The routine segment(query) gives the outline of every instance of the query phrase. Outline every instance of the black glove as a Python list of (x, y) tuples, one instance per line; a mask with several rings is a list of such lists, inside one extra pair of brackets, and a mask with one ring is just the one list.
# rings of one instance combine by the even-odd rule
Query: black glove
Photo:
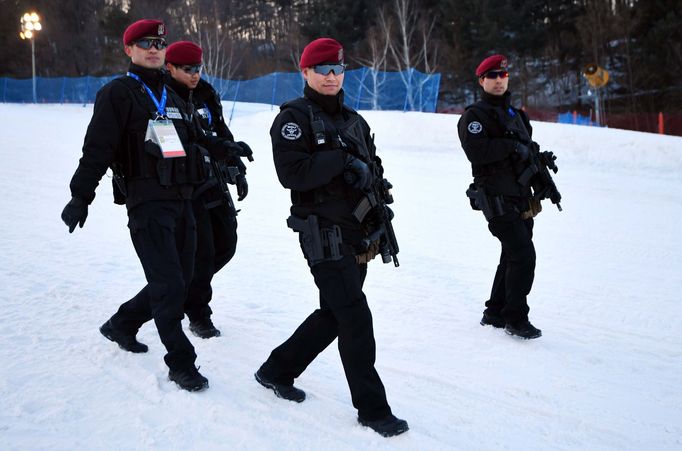
[(236, 177), (236, 184), (238, 197), (237, 201), (241, 201), (247, 197), (248, 193), (248, 184), (245, 175), (240, 173)]
[(215, 150), (212, 154), (213, 157), (219, 160), (226, 160), (230, 158), (239, 157), (244, 157), (252, 159), (252, 152), (248, 145), (244, 143), (237, 143), (226, 139), (221, 141)]
[(344, 181), (357, 189), (365, 190), (371, 186), (371, 175), (369, 167), (365, 162), (349, 154), (346, 158), (344, 169)]
[(252, 149), (250, 147), (247, 143), (241, 141), (234, 144), (236, 144), (242, 148), (243, 152), (242, 157), (246, 157), (250, 162), (254, 161)]
[(540, 152), (540, 157), (544, 164), (555, 173), (559, 172), (558, 171), (558, 167), (557, 167), (555, 162), (557, 158), (551, 151), (542, 151), (544, 152)]
[(530, 153), (530, 148), (526, 145), (520, 142), (516, 142), (516, 146), (514, 150), (520, 161), (524, 161), (528, 160)]
[(387, 220), (390, 221), (394, 218), (394, 213), (391, 208), (386, 205), (378, 205), (372, 209), (368, 215), (368, 219), (373, 225), (377, 226)]
[(395, 216), (393, 210), (389, 207), (388, 206), (384, 206), (385, 210), (385, 213), (388, 220), (393, 220), (393, 219)]
[(540, 153), (542, 158), (546, 161), (548, 162), (553, 161), (551, 162), (556, 161), (557, 157), (554, 155), (552, 151), (544, 151)]
[(83, 199), (76, 197), (72, 197), (72, 198), (63, 210), (61, 217), (64, 222), (69, 228), (69, 233), (73, 232), (78, 223), (82, 229), (88, 214), (88, 205)]

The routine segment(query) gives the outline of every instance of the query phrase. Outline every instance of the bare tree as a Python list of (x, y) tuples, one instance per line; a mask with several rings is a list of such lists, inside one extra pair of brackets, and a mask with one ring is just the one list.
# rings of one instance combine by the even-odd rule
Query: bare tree
[[(369, 72), (370, 81), (369, 85), (364, 83), (364, 73), (361, 89), (357, 95), (361, 97), (365, 92), (369, 95), (372, 105), (372, 110), (380, 110), (379, 100), (381, 88), (385, 81), (390, 41), (387, 37), (386, 33), (382, 33), (381, 30), (391, 30), (392, 23), (380, 23), (379, 27), (374, 27), (368, 32), (367, 43), (369, 54), (368, 58), (357, 58), (357, 61), (364, 66), (365, 70)], [(386, 15), (379, 15), (379, 22), (386, 20)]]
[[(383, 7), (378, 13), (378, 25), (386, 41), (395, 68), (399, 73), (406, 90), (406, 103), (409, 110), (416, 110), (416, 98), (422, 87), (436, 70), (437, 46), (432, 42), (431, 38), (437, 18), (428, 19), (423, 12), (419, 10), (413, 5), (412, 0), (393, 0), (391, 14)], [(414, 72), (417, 68), (429, 75), (420, 82), (415, 82)]]
[(227, 31), (230, 19), (230, 13), (227, 9), (225, 4), (213, 0), (206, 5), (206, 11), (201, 10), (202, 2), (195, 2), (193, 11), (190, 15), (190, 20), (186, 27), (194, 34), (203, 51), (203, 61), (206, 74), (216, 78), (213, 83), (220, 96), (226, 94), (229, 87), (229, 81), (236, 76), (241, 60), (235, 57), (235, 46)]

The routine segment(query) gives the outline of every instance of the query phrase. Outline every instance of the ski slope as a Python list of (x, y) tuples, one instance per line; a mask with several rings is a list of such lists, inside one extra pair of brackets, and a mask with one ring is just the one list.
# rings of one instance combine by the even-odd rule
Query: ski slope
[(214, 281), (214, 321), (224, 336), (204, 341), (190, 335), (211, 388), (201, 393), (185, 393), (167, 380), (163, 347), (151, 322), (137, 336), (151, 348), (147, 354), (128, 354), (101, 336), (97, 328), (146, 283), (128, 234), (125, 208), (112, 204), (111, 179), (103, 179), (84, 228), (69, 234), (59, 215), (70, 197), (68, 183), (76, 167), (93, 106), (0, 104), (0, 190), (2, 194), (0, 224), (0, 450), (146, 449), (325, 450), (446, 450), (499, 449), (682, 450), (682, 329), (678, 323), (682, 315), (682, 137), (534, 122), (534, 140), (558, 155), (559, 174), (554, 178), (563, 196), (563, 213), (547, 202), (534, 227), (538, 269), (529, 302), (531, 321), (544, 332), (540, 340), (522, 341), (478, 324), (499, 256), (499, 242), (488, 233), (482, 214), (471, 210), (464, 192), (470, 180), (470, 167), (457, 141), (457, 115), (387, 112), (363, 112), (376, 135), (377, 146), (394, 189), (395, 228), (401, 249), (399, 269), (375, 260), (370, 266), (365, 290), (373, 312), (377, 345), (377, 366), (395, 414), (409, 421), (411, 431), (388, 440), (358, 425), (334, 342), (296, 382), (309, 396), (302, 405), (281, 400), (254, 382), (253, 372), (317, 305), (317, 293), (293, 232), (286, 228), (290, 194), (278, 184), (272, 162), (268, 129), (278, 109), (262, 105), (237, 104), (231, 128), (236, 138), (252, 145), (256, 161), (248, 166), (249, 196), (240, 205), (238, 254)]

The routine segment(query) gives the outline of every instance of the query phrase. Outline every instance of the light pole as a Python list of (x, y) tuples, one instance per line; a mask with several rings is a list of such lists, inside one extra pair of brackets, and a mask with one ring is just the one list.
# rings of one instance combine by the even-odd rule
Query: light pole
[(600, 93), (600, 88), (604, 87), (609, 82), (609, 72), (596, 64), (588, 64), (583, 69), (583, 75), (591, 86), (595, 88), (595, 118), (598, 126), (602, 126), (602, 118), (603, 102)]
[(35, 54), (35, 39), (36, 33), (42, 29), (39, 16), (34, 12), (26, 12), (21, 18), (21, 30), (20, 35), (21, 39), (27, 39), (31, 41), (32, 59), (33, 98), (33, 102), (37, 104), (36, 83)]

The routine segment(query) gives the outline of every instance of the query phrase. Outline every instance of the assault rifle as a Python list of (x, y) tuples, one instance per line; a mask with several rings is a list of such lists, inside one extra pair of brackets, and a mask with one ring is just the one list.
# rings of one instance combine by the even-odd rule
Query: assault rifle
[(555, 161), (557, 158), (551, 151), (540, 151), (539, 145), (534, 141), (529, 144), (530, 150), (526, 168), (522, 172), (517, 181), (524, 186), (531, 186), (534, 200), (539, 201), (545, 199), (550, 199), (552, 203), (556, 205), (559, 211), (562, 211), (561, 203), (561, 195), (558, 190), (549, 170), (552, 170), (555, 174), (559, 171)]
[(228, 187), (228, 183), (235, 184), (237, 175), (240, 173), (238, 168), (234, 166), (229, 166), (223, 161), (218, 161), (211, 158), (211, 162), (212, 168), (220, 189), (222, 191), (228, 206), (232, 213), (236, 216), (239, 210), (236, 209)]
[[(361, 224), (371, 211), (371, 219), (376, 229), (369, 236), (362, 241), (363, 248), (367, 250), (373, 242), (379, 241), (379, 250), (384, 264), (393, 261), (395, 267), (400, 266), (397, 256), (399, 248), (392, 224), (394, 215), (388, 205), (395, 202), (391, 193), (392, 185), (387, 179), (383, 178), (383, 171), (379, 162), (375, 161), (371, 156), (367, 156), (369, 166), (373, 180), (370, 187), (365, 191), (365, 195), (355, 208), (353, 214)], [(353, 181), (348, 179), (354, 177), (353, 173), (347, 172), (343, 174), (346, 182)], [(374, 136), (372, 135), (372, 145)]]

